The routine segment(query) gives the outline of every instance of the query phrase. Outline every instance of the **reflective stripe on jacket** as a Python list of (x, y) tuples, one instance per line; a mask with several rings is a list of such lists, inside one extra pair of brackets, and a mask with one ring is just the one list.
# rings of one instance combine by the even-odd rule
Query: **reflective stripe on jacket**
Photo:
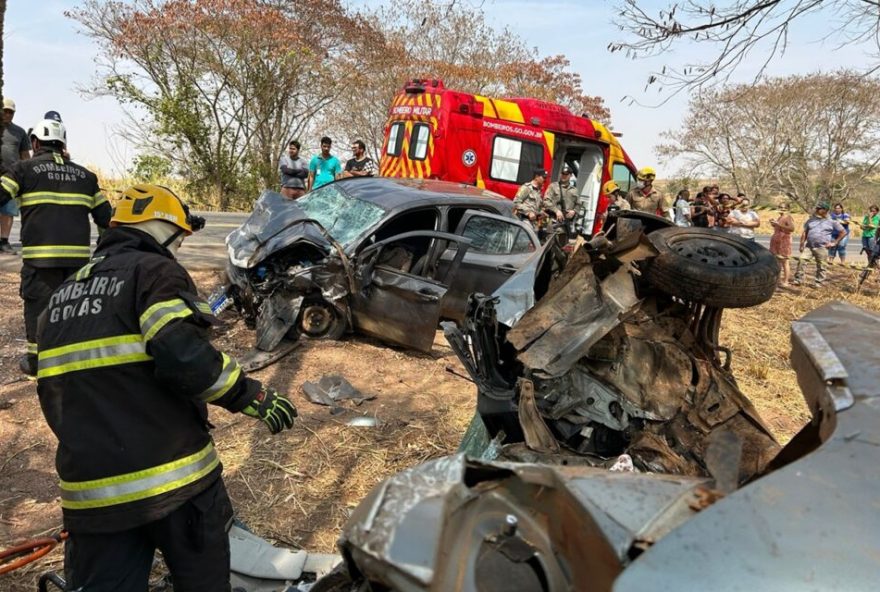
[(20, 201), (21, 221), (22, 258), (35, 267), (75, 267), (88, 262), (90, 251), (90, 215), (100, 228), (107, 228), (111, 214), (110, 205), (100, 191), (96, 175), (83, 167), (65, 158), (58, 152), (42, 148), (32, 158), (16, 162), (0, 179), (0, 205), (12, 197)]

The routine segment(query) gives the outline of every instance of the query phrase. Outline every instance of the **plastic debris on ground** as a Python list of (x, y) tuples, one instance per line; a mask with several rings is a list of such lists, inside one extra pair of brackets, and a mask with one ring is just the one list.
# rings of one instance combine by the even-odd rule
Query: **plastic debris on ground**
[(354, 387), (342, 376), (338, 374), (329, 374), (321, 377), (317, 382), (307, 381), (300, 387), (310, 402), (320, 405), (331, 407), (331, 414), (338, 414), (344, 410), (338, 403), (345, 400), (352, 400), (357, 407), (365, 401), (374, 399), (376, 395), (366, 395)]

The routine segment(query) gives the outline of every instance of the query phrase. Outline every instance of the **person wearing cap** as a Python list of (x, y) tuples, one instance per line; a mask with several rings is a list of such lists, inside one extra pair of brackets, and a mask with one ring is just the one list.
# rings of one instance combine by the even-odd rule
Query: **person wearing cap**
[(556, 217), (557, 221), (569, 223), (575, 218), (578, 201), (578, 197), (576, 184), (572, 182), (572, 170), (567, 164), (562, 167), (560, 173), (560, 177), (556, 183), (552, 183), (548, 188), (545, 194), (545, 201), (549, 204)]
[[(608, 201), (607, 211), (622, 210), (630, 210), (631, 207), (626, 197), (626, 195), (617, 182), (613, 180), (609, 180), (602, 186), (602, 193)], [(605, 216), (603, 213), (603, 220)]]
[(514, 205), (514, 214), (521, 218), (527, 219), (532, 222), (536, 222), (546, 209), (553, 209), (551, 204), (542, 197), (541, 191), (546, 180), (547, 174), (544, 169), (535, 169), (533, 175), (533, 179), (520, 187), (515, 196), (513, 201)]
[(651, 167), (642, 167), (637, 173), (638, 184), (630, 192), (628, 196), (628, 200), (633, 209), (649, 213), (668, 218), (672, 221), (672, 216), (670, 207), (668, 202), (661, 192), (654, 188), (653, 184), (656, 177), (655, 170)]
[(21, 227), (22, 259), (20, 294), (24, 304), (24, 317), (27, 340), (27, 353), (20, 361), (20, 367), (26, 374), (35, 375), (37, 370), (37, 321), (51, 294), (66, 278), (89, 261), (91, 237), (90, 216), (100, 230), (108, 227), (112, 209), (100, 190), (96, 174), (70, 161), (63, 153), (67, 138), (64, 124), (53, 120), (43, 119), (32, 128), (31, 143), (34, 153), (32, 158), (16, 162), (0, 179), (0, 207), (16, 197), (20, 202), (22, 221)]
[[(24, 129), (12, 122), (16, 109), (15, 102), (9, 98), (3, 98), (3, 115), (4, 127), (0, 149), (0, 163), (2, 167), (0, 174), (4, 173), (10, 169), (14, 163), (30, 158), (30, 142)], [(13, 220), (19, 213), (18, 203), (13, 199), (0, 206), (0, 254), (14, 254), (15, 251), (9, 242)]]
[(161, 550), (176, 591), (230, 591), (230, 544), (227, 532), (234, 513), (221, 476), (222, 466), (210, 434), (208, 404), (261, 421), (273, 435), (292, 428), (297, 411), (286, 397), (247, 376), (234, 358), (213, 348), (207, 329), (216, 322), (208, 303), (199, 298), (196, 285), (175, 257), (185, 238), (204, 226), (204, 219), (191, 214), (186, 204), (167, 187), (141, 183), (125, 190), (91, 260), (52, 292), (39, 324), (39, 368), (37, 388), (41, 409), (58, 442), (55, 466), (60, 478), (60, 501), (67, 538), (64, 559), (67, 590), (128, 592), (146, 592), (156, 548)]
[[(816, 263), (816, 279), (815, 286), (820, 286), (826, 279), (827, 275), (826, 264), (828, 257), (828, 249), (835, 248), (845, 235), (843, 227), (839, 222), (828, 217), (829, 204), (825, 202), (820, 202), (815, 207), (813, 215), (805, 222), (800, 239), (799, 251), (803, 254), (805, 247), (809, 249)], [(799, 257), (793, 284), (800, 285), (804, 279), (804, 272), (803, 259)]]

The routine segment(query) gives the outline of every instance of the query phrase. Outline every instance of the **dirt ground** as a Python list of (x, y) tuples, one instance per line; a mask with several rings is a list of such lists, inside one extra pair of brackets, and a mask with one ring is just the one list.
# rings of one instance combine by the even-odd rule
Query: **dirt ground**
[[(340, 342), (308, 342), (278, 363), (254, 374), (257, 378), (290, 395), (301, 413), (294, 429), (272, 437), (258, 421), (212, 408), (211, 421), (217, 426), (214, 435), (225, 468), (224, 476), (239, 517), (256, 533), (284, 546), (327, 552), (333, 550), (338, 532), (357, 503), (384, 477), (426, 460), (454, 452), (475, 408), (475, 389), (470, 383), (447, 370), (463, 371), (439, 331), (430, 356), (390, 348), (365, 337), (350, 337)], [(41, 414), (34, 381), (25, 379), (18, 370), (18, 358), (25, 346), (17, 276), (0, 273), (0, 550), (28, 538), (56, 532), (62, 525), (53, 464), (55, 441)], [(721, 341), (734, 351), (733, 367), (741, 387), (782, 442), (788, 440), (808, 418), (789, 363), (789, 322), (829, 300), (844, 299), (879, 312), (878, 281), (871, 279), (869, 291), (854, 294), (854, 271), (836, 270), (833, 284), (822, 289), (798, 288), (779, 292), (770, 302), (753, 309), (725, 311)], [(337, 415), (307, 401), (301, 391), (302, 382), (330, 373), (339, 373), (373, 399)], [(0, 579), (0, 590), (34, 592), (39, 572), (61, 569), (61, 553), (59, 548), (39, 562)], [(229, 353), (241, 355), (249, 348), (253, 334), (233, 317), (216, 339), (217, 347)], [(193, 274), (205, 293), (220, 282), (213, 272)], [(379, 427), (352, 427), (346, 423), (360, 414), (377, 418)]]

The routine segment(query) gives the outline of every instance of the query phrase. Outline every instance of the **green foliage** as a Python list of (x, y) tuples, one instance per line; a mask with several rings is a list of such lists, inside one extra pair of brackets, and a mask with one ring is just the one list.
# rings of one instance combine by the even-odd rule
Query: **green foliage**
[(129, 171), (130, 175), (138, 182), (154, 183), (170, 175), (172, 171), (172, 164), (169, 158), (161, 156), (143, 153), (138, 155), (135, 159), (133, 165)]

